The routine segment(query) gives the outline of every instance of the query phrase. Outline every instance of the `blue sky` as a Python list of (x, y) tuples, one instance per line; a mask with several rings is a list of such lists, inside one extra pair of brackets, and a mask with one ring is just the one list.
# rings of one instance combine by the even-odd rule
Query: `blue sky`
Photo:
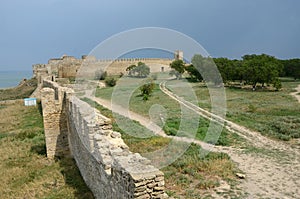
[(149, 27), (160, 27), (173, 29), (183, 33), (193, 38), (203, 46), (212, 57), (219, 57), (240, 58), (243, 54), (264, 53), (281, 58), (289, 58), (300, 57), (300, 1), (296, 0), (150, 0), (42, 0), (0, 0), (0, 7), (0, 52), (1, 56), (0, 63), (0, 70), (31, 70), (31, 65), (37, 63), (46, 63), (49, 58), (62, 56), (63, 54), (72, 55), (76, 57), (87, 54), (102, 41), (115, 34), (132, 28)]

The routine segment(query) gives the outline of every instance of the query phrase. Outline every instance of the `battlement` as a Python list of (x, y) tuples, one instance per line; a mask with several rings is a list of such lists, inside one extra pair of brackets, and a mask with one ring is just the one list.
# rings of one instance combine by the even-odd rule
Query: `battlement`
[[(61, 58), (53, 58), (49, 60), (47, 64), (37, 64), (33, 65), (33, 73), (37, 76), (44, 76), (46, 74), (50, 76), (52, 75), (59, 78), (65, 78), (76, 77), (78, 73), (83, 66), (87, 68), (83, 69), (86, 70), (87, 69), (95, 72), (100, 69), (104, 70), (110, 75), (118, 75), (121, 73), (126, 74), (126, 68), (131, 65), (140, 62), (144, 63), (150, 67), (151, 72), (158, 72), (162, 71), (166, 71), (170, 70), (169, 65), (174, 60), (166, 58), (131, 58), (109, 59), (96, 59), (96, 57), (92, 56), (83, 55), (80, 60), (72, 56), (63, 55)], [(40, 75), (38, 74), (43, 73)]]

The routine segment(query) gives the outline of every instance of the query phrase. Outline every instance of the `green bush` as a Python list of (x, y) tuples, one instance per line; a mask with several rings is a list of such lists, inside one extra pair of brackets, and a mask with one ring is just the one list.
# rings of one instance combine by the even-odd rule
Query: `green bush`
[(101, 70), (97, 70), (95, 73), (95, 80), (105, 80), (105, 79), (107, 76), (107, 72), (100, 69)]
[(273, 85), (276, 89), (276, 91), (279, 91), (282, 87), (281, 81), (277, 78), (274, 82)]
[(290, 117), (280, 117), (277, 119), (269, 123), (268, 128), (264, 128), (264, 132), (269, 134), (273, 137), (277, 138), (281, 140), (287, 141), (293, 138), (298, 139), (296, 138), (300, 138), (300, 119), (292, 116), (288, 116)]
[(155, 86), (155, 84), (151, 81), (149, 82), (148, 82), (143, 85), (139, 88), (141, 92), (142, 97), (143, 95), (143, 100), (146, 101), (150, 98), (149, 97), (153, 91), (153, 90)]
[(116, 85), (117, 80), (115, 78), (111, 77), (107, 77), (105, 80), (105, 84), (108, 86), (113, 87)]

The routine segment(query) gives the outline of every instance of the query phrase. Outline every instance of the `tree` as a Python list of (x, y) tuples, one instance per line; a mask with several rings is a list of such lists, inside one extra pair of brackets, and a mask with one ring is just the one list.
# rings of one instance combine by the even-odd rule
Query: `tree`
[(147, 77), (150, 73), (150, 69), (145, 63), (139, 62), (137, 67), (135, 69), (138, 75), (136, 76), (141, 77)]
[(300, 59), (291, 59), (287, 60), (281, 60), (282, 65), (283, 63), (284, 69), (284, 75), (289, 77), (293, 77), (296, 81), (296, 79), (300, 79)]
[(177, 71), (173, 69), (173, 71), (172, 69), (169, 73), (170, 76), (174, 76), (177, 78), (175, 79), (180, 79), (180, 78), (182, 75)]
[(135, 71), (134, 69), (138, 66), (135, 65), (130, 65), (130, 66), (126, 68), (126, 72), (127, 71), (129, 76), (133, 76)]
[(190, 76), (192, 80), (202, 81), (203, 79), (203, 78), (198, 70), (191, 64), (189, 66), (188, 64), (185, 68), (185, 69)]
[(243, 61), (241, 60), (233, 59), (235, 60), (231, 60), (232, 66), (234, 71), (232, 80), (238, 80), (242, 82), (245, 79), (243, 75), (244, 75), (243, 65)]
[(277, 78), (276, 78), (273, 83), (273, 85), (276, 89), (276, 91), (279, 91), (282, 87), (281, 81)]
[[(177, 79), (180, 79), (185, 70), (185, 62), (184, 64), (183, 60), (175, 60), (170, 64), (171, 65), (169, 66), (177, 72), (177, 76), (175, 72), (174, 74), (175, 74)], [(174, 73), (169, 73), (172, 74)]]
[(143, 77), (147, 77), (150, 73), (150, 69), (145, 63), (141, 62), (140, 61), (136, 67), (136, 65), (132, 65), (126, 68), (126, 71), (130, 72), (127, 74), (130, 76)]
[(276, 80), (278, 86), (278, 80), (277, 80), (283, 68), (283, 66), (275, 57), (264, 54), (260, 55), (247, 55), (243, 56), (243, 63), (244, 73), (243, 75), (248, 83), (251, 83), (254, 91), (257, 83), (261, 83), (264, 86), (265, 83), (269, 84), (270, 83), (274, 83)]
[(192, 59), (192, 63), (194, 67), (198, 70), (201, 75), (206, 82), (212, 82), (216, 85), (220, 85), (223, 81), (221, 76), (212, 58), (208, 57), (203, 57), (202, 55), (198, 54), (196, 54)]
[(230, 60), (227, 58), (215, 58), (213, 59), (221, 75), (224, 82), (227, 82), (236, 80), (240, 80), (239, 69), (240, 69), (237, 64), (238, 64), (238, 60)]
[(149, 97), (153, 91), (155, 85), (151, 79), (150, 81), (149, 81), (141, 86), (140, 89), (142, 97), (143, 95), (143, 100), (146, 101), (150, 98)]

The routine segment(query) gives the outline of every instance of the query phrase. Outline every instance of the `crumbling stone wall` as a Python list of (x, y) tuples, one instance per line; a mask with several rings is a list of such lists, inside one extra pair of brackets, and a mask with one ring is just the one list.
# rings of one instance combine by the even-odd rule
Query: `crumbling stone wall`
[(47, 77), (48, 75), (49, 77), (49, 72), (48, 68), (46, 64), (36, 64), (34, 65), (33, 66), (33, 78), (34, 76), (37, 80), (39, 85), (40, 84), (41, 84), (43, 79)]
[[(164, 191), (164, 177), (163, 173), (151, 165), (151, 162), (139, 154), (130, 152), (127, 146), (122, 139), (120, 133), (112, 131), (111, 121), (105, 117), (98, 111), (72, 94), (72, 90), (58, 86), (55, 82), (44, 80), (45, 87), (42, 91), (42, 101), (47, 150), (47, 156), (52, 157), (58, 154), (69, 154), (69, 149), (71, 154), (74, 158), (81, 173), (86, 183), (93, 193), (96, 198), (106, 199), (107, 198), (113, 199), (120, 198), (166, 198)], [(60, 122), (67, 124), (61, 126)], [(66, 135), (62, 141), (62, 135)], [(66, 146), (66, 140), (68, 141)]]

